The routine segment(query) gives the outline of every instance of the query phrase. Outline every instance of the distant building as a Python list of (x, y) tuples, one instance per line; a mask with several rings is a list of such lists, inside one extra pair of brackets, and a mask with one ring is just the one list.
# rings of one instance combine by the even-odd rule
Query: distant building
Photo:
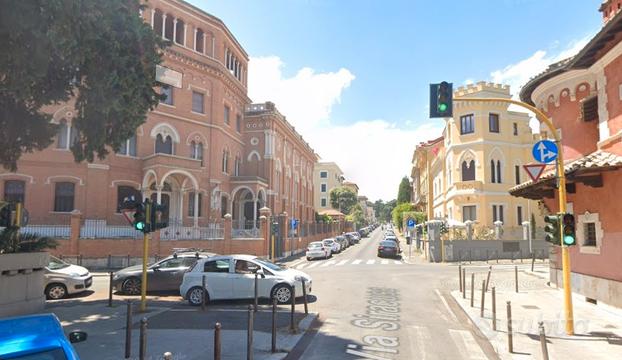
[(333, 189), (342, 186), (344, 179), (343, 172), (335, 162), (316, 162), (314, 169), (314, 183), (316, 188), (314, 190), (314, 206), (317, 212), (321, 212), (322, 210), (331, 209), (329, 193)]
[(348, 181), (343, 181), (342, 186), (351, 190), (358, 196), (359, 187), (358, 186), (356, 183)]

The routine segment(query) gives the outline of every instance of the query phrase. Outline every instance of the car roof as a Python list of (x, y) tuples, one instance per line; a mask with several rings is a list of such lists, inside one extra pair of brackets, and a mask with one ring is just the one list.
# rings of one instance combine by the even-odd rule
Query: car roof
[(322, 242), (327, 241), (335, 241), (335, 239), (331, 238), (326, 238), (328, 239), (323, 239)]
[(201, 259), (198, 261), (210, 261), (227, 259), (240, 260), (245, 260), (249, 261), (258, 258), (258, 256), (247, 254), (233, 254), (231, 255), (217, 255), (206, 258)]
[(309, 245), (316, 244), (322, 245), (322, 241), (313, 241), (315, 242), (310, 242)]
[(36, 315), (13, 317), (4, 319), (0, 319), (0, 341), (2, 352), (0, 355), (10, 354), (28, 350), (35, 351), (39, 349), (42, 350), (53, 348), (61, 348), (66, 341), (64, 333), (57, 317), (53, 314), (40, 314)]

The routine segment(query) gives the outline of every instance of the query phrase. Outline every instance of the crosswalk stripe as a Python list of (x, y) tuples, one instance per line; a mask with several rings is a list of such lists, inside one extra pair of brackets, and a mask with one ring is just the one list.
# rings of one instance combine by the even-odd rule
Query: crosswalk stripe
[(341, 266), (345, 264), (348, 260), (343, 260), (341, 261), (334, 266)]
[[(411, 333), (411, 338), (414, 338), (414, 344), (417, 350), (416, 352), (413, 352), (413, 354), (416, 354), (418, 359), (425, 360), (427, 359), (426, 344), (430, 344), (431, 336), (429, 329), (426, 327), (416, 325), (409, 328), (409, 333)], [(412, 336), (413, 332), (415, 336)]]
[(369, 264), (374, 264), (375, 262), (375, 260), (373, 259), (371, 259), (367, 261), (366, 264), (371, 265)]
[(322, 267), (327, 267), (327, 266), (335, 264), (336, 262), (337, 261), (334, 260), (326, 262), (319, 266)]
[(353, 261), (352, 264), (355, 265), (359, 264), (363, 261), (359, 259), (357, 259)]
[(401, 265), (403, 263), (400, 261), (395, 260), (394, 263), (398, 265)]
[(299, 265), (295, 268), (298, 269), (302, 269), (307, 265), (309, 264), (306, 263), (304, 263)]
[(472, 360), (487, 360), (486, 356), (475, 340), (472, 334), (467, 330), (461, 330), (449, 329), (450, 335), (452, 339), (458, 348), (461, 354), (468, 356), (467, 359)]
[(384, 259), (382, 261), (381, 259), (381, 264), (385, 265), (388, 264), (388, 260)]
[(288, 265), (288, 267), (293, 268), (303, 263), (304, 260), (301, 260), (297, 261), (293, 263)]
[(306, 268), (309, 269), (319, 265), (321, 263), (317, 262), (313, 262), (315, 263), (312, 263)]

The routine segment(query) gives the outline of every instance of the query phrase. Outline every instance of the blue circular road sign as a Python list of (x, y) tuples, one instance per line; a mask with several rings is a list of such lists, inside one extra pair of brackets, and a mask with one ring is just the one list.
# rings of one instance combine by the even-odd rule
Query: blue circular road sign
[(532, 150), (532, 154), (535, 160), (541, 163), (548, 163), (552, 162), (556, 160), (558, 155), (558, 148), (556, 144), (552, 141), (548, 140), (541, 140), (534, 144)]

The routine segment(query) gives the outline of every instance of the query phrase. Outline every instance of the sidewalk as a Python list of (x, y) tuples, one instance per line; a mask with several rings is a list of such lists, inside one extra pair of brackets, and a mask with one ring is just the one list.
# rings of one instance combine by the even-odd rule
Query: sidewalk
[[(138, 314), (136, 307), (132, 319), (132, 342), (131, 359), (138, 359), (140, 318), (147, 317), (147, 359), (160, 360), (165, 352), (171, 352), (176, 360), (187, 360), (211, 358), (213, 354), (214, 326), (217, 321), (222, 325), (221, 336), (222, 359), (246, 359), (248, 310), (238, 307), (225, 307), (221, 305), (208, 306), (204, 313), (198, 308), (187, 306), (169, 306), (165, 303), (156, 303), (149, 306), (147, 313)], [(98, 302), (66, 306), (50, 306), (43, 312), (51, 312), (57, 315), (67, 333), (74, 330), (82, 330), (88, 332), (88, 338), (85, 342), (74, 344), (82, 360), (116, 360), (124, 358), (125, 338), (126, 305), (119, 301), (111, 308), (107, 306), (107, 302)], [(260, 305), (254, 319), (253, 346), (254, 360), (283, 359), (300, 340), (318, 314), (312, 313), (305, 315), (301, 304), (297, 304), (295, 318), (299, 330), (294, 334), (289, 332), (290, 306), (279, 306), (277, 313), (277, 353), (271, 354), (271, 305)]]
[[(622, 359), (622, 310), (587, 303), (582, 296), (573, 295), (574, 323), (575, 336), (565, 335), (564, 300), (562, 291), (548, 287), (546, 283), (547, 277), (540, 271), (535, 273), (519, 271), (519, 293), (515, 292), (514, 272), (492, 272), (489, 289), (485, 295), (484, 318), (480, 317), (482, 279), (486, 278), (486, 272), (477, 272), (475, 276), (475, 288), (474, 307), (470, 306), (471, 270), (465, 265), (467, 274), (466, 287), (466, 300), (459, 290), (453, 290), (451, 294), (483, 336), (488, 339), (501, 359), (542, 359), (538, 322), (543, 320), (547, 339), (549, 359)], [(513, 353), (508, 352), (507, 322), (507, 301), (511, 301), (513, 339)], [(496, 289), (496, 299), (497, 327), (496, 331), (492, 329), (492, 311), (491, 290), (494, 285)]]

